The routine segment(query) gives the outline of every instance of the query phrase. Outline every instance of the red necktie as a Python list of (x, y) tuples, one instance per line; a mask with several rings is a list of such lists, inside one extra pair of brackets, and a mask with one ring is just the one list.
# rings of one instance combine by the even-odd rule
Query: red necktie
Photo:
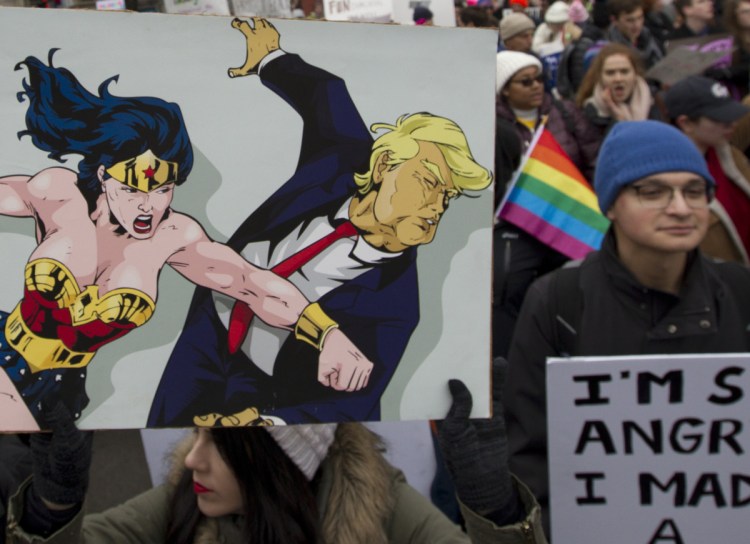
[[(304, 248), (275, 266), (270, 270), (280, 277), (287, 278), (335, 242), (345, 237), (357, 236), (357, 232), (351, 222), (347, 220), (336, 227), (334, 231), (319, 240)], [(228, 332), (228, 347), (231, 354), (235, 354), (244, 341), (251, 322), (255, 314), (246, 303), (238, 300), (233, 307), (230, 318)]]

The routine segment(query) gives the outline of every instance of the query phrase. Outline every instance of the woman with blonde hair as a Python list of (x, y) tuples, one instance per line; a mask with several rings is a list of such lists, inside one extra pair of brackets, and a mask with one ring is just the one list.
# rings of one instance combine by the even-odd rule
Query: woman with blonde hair
[(619, 43), (610, 43), (603, 47), (593, 61), (580, 86), (576, 96), (576, 104), (582, 111), (591, 124), (599, 129), (602, 139), (615, 123), (626, 120), (630, 121), (651, 119), (659, 120), (660, 116), (649, 87), (644, 78), (644, 69), (636, 51), (632, 48)]

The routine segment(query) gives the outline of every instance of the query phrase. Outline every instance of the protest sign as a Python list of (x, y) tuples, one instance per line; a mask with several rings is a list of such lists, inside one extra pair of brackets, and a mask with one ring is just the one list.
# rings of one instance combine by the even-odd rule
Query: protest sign
[(686, 49), (703, 53), (714, 52), (723, 52), (725, 55), (715, 62), (714, 66), (719, 67), (728, 66), (731, 62), (731, 55), (734, 48), (734, 37), (729, 34), (711, 34), (707, 35), (668, 41), (666, 47), (667, 56), (678, 49)]
[(701, 74), (707, 69), (713, 67), (718, 68), (728, 66), (731, 62), (731, 57), (734, 46), (732, 35), (715, 34), (706, 36), (676, 40), (667, 43), (667, 55), (647, 71), (646, 76), (667, 85), (671, 85), (688, 76)]
[(243, 17), (248, 16), (257, 16), (281, 18), (291, 18), (290, 0), (231, 0), (232, 12), (234, 15)]
[(228, 0), (163, 0), (165, 12), (171, 14), (196, 14), (219, 15), (230, 15), (230, 9)]
[(554, 542), (584, 544), (678, 544), (745, 541), (750, 530), (750, 469), (746, 458), (750, 442), (748, 415), (750, 411), (750, 354), (744, 354), (614, 357), (585, 357), (548, 360), (547, 371), (551, 528)]
[[(441, 418), (449, 408), (448, 378), (463, 379), (474, 394), (476, 417), (489, 414), (490, 313), (493, 133), (495, 44), (492, 33), (452, 29), (284, 20), (250, 22), (224, 17), (2, 8), (0, 30), (9, 39), (0, 56), (0, 175), (0, 242), (4, 251), (0, 269), (0, 367), (16, 390), (0, 390), (0, 401), (14, 398), (34, 412), (50, 390), (72, 403), (83, 428), (183, 426), (216, 421), (216, 414), (266, 417), (289, 423), (320, 421)], [(446, 160), (438, 143), (416, 145), (436, 154), (429, 159), (384, 165), (393, 152), (376, 154), (376, 166), (369, 165), (375, 137), (432, 127), (457, 145)], [(103, 35), (127, 36), (129, 45), (115, 57), (91, 46)], [(76, 209), (69, 225), (45, 207), (70, 200)], [(32, 198), (24, 190), (29, 183), (64, 192), (50, 202), (44, 189)], [(388, 223), (390, 231), (371, 238), (372, 226)], [(372, 219), (370, 200), (378, 201), (379, 219)], [(472, 81), (472, 101), (465, 100), (466, 82)], [(459, 173), (442, 160), (464, 163)], [(402, 180), (399, 173), (426, 168)], [(384, 183), (389, 204), (379, 200)]]
[(325, 20), (334, 21), (377, 22), (390, 22), (392, 18), (393, 5), (391, 0), (322, 0), (323, 4)]

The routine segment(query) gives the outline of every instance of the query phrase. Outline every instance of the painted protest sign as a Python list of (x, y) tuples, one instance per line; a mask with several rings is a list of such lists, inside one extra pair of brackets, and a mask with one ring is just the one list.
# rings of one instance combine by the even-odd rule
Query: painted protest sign
[(555, 542), (637, 544), (711, 542), (744, 542), (750, 529), (747, 512), (750, 507), (750, 472), (746, 458), (750, 442), (747, 415), (750, 411), (750, 355), (746, 354), (656, 356), (549, 359), (547, 369), (551, 533)]
[[(488, 166), (492, 165), (495, 43), (491, 33), (447, 29), (282, 20), (250, 22), (218, 17), (2, 8), (0, 30), (9, 38), (0, 55), (0, 237), (3, 249), (0, 290), (0, 413), (9, 418), (9, 402), (36, 414), (48, 391), (65, 399), (84, 428), (178, 426), (264, 419), (287, 423), (344, 419), (418, 419), (443, 417), (448, 407), (447, 379), (460, 377), (474, 393), (476, 417), (489, 414), (488, 389), (492, 198)], [(466, 151), (450, 157), (468, 168), (455, 176), (438, 143), (414, 141), (431, 157), (387, 165), (396, 150), (373, 154), (374, 137), (434, 126)], [(102, 34), (128, 37), (129, 46), (115, 58), (91, 46)], [(381, 208), (380, 189), (391, 195), (407, 209)], [(55, 206), (71, 202), (71, 223), (61, 224)], [(255, 312), (232, 317), (235, 298)], [(467, 82), (471, 82), (472, 102), (464, 101)], [(402, 187), (401, 172), (413, 172)], [(44, 82), (63, 80), (52, 90)], [(304, 251), (315, 243), (321, 252)]]

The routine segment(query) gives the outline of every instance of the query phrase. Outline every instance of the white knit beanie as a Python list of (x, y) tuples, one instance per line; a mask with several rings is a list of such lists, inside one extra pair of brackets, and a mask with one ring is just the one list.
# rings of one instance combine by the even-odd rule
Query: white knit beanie
[(544, 19), (546, 23), (566, 23), (569, 19), (569, 7), (566, 2), (559, 0), (549, 6), (545, 13)]
[(505, 50), (497, 53), (496, 72), (496, 93), (499, 94), (511, 78), (519, 71), (527, 67), (536, 66), (541, 72), (542, 66), (541, 61), (535, 56), (522, 52)]
[(320, 465), (327, 455), (329, 448), (333, 442), (337, 424), (303, 424), (305, 425), (282, 426), (274, 426), (264, 427), (272, 436), (287, 455), (305, 475), (308, 480), (312, 480)]

